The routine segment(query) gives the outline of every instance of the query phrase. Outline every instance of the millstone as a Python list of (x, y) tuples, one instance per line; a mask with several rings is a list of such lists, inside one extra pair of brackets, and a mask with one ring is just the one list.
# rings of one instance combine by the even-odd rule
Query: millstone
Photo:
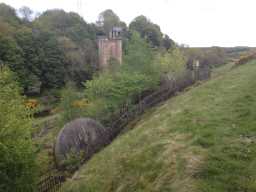
[(96, 152), (108, 143), (109, 137), (105, 128), (99, 123), (92, 119), (88, 118), (80, 118), (66, 124), (59, 133), (56, 140), (55, 144), (55, 148), (54, 150), (56, 162), (58, 166), (61, 166), (64, 161), (70, 156), (70, 154), (79, 156), (80, 159), (82, 153), (84, 160), (89, 158)]

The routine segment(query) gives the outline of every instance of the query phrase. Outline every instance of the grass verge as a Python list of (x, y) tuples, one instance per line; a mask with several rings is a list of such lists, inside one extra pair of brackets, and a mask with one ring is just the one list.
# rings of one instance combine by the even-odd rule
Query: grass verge
[(135, 125), (134, 129), (122, 135), (102, 151), (96, 155), (75, 174), (74, 178), (66, 183), (63, 187), (64, 191), (89, 192), (110, 192), (114, 191), (123, 192), (134, 192), (173, 191), (177, 192), (190, 191), (224, 192), (229, 191), (256, 191), (256, 91), (256, 62), (251, 62), (227, 73), (220, 75), (209, 81), (185, 92), (171, 99), (162, 105), (147, 112), (139, 122)]

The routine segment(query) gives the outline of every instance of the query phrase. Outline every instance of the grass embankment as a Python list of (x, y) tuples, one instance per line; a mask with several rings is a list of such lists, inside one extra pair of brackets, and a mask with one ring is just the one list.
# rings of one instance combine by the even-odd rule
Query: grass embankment
[(154, 191), (173, 191), (177, 192), (184, 191), (209, 191), (213, 192), (242, 191), (256, 191), (256, 80), (256, 61), (251, 63), (241, 66), (225, 74), (220, 75), (201, 85), (193, 88), (171, 99), (162, 105), (147, 112), (132, 130), (117, 138), (113, 143), (97, 154), (86, 164), (80, 170), (73, 179), (67, 182), (64, 186), (65, 191), (83, 192), (108, 192), (112, 191), (125, 192), (143, 191), (147, 192)]
[(49, 116), (35, 119), (34, 124), (33, 140), (37, 150), (36, 151), (37, 163), (39, 167), (39, 176), (47, 175), (48, 174), (53, 172), (55, 168), (53, 153), (53, 148), (56, 136), (61, 128), (59, 126), (59, 114), (55, 114)]

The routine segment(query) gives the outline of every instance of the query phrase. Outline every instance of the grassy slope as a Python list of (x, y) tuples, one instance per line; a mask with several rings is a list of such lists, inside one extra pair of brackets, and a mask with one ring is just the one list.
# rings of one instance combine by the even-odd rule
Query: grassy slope
[(38, 135), (33, 138), (34, 144), (36, 145), (37, 149), (37, 162), (40, 169), (39, 170), (39, 175), (41, 176), (46, 175), (50, 172), (48, 171), (54, 172), (55, 170), (54, 169), (55, 165), (53, 159), (53, 148), (55, 139), (60, 129), (59, 125), (59, 114), (56, 114), (49, 116), (35, 119), (34, 124), (35, 122), (34, 130), (33, 130), (35, 134), (38, 134), (47, 127), (47, 128), (42, 135), (38, 136)]
[(164, 104), (147, 112), (132, 130), (116, 139), (112, 144), (96, 155), (76, 174), (75, 179), (68, 181), (64, 187), (65, 191), (85, 191), (108, 192), (112, 191), (127, 192), (173, 191), (177, 192), (198, 191), (224, 192), (245, 191), (256, 191), (256, 66), (256, 62), (252, 62), (233, 70), (185, 92), (176, 97), (171, 99)]

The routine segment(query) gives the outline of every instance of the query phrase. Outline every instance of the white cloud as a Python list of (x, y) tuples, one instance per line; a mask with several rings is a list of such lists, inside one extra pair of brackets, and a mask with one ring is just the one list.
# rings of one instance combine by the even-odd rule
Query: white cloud
[[(82, 7), (81, 11), (83, 16), (87, 22), (94, 22), (100, 12), (106, 9), (111, 9), (118, 14), (121, 19), (128, 23), (137, 16), (143, 14), (159, 25), (164, 33), (166, 33), (177, 42), (188, 44), (191, 46), (211, 46), (215, 45), (220, 46), (256, 46), (256, 27), (253, 19), (256, 18), (256, 11), (254, 10), (256, 6), (256, 0), (128, 0), (124, 1), (118, 0), (82, 0)], [(78, 11), (77, 6), (77, 0), (7, 0), (0, 0), (0, 2), (4, 2), (16, 8), (18, 8), (24, 5), (28, 6), (34, 10), (42, 12), (47, 9), (60, 8), (69, 11)]]

